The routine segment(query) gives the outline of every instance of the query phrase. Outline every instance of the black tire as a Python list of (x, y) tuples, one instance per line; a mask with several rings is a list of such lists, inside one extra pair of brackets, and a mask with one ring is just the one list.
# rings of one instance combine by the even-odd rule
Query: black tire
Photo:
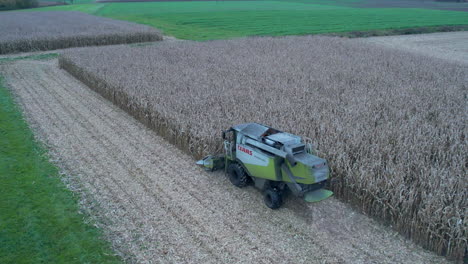
[(243, 167), (236, 163), (233, 163), (229, 165), (228, 170), (229, 179), (233, 185), (240, 188), (245, 187), (248, 183), (248, 176), (244, 170)]
[(280, 191), (273, 189), (266, 189), (264, 193), (264, 201), (267, 207), (271, 208), (272, 209), (276, 209), (280, 208), (283, 202), (282, 195), (280, 192)]

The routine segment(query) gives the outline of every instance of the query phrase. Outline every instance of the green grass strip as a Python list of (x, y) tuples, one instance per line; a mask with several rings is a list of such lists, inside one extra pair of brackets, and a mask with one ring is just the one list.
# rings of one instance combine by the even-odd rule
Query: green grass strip
[(77, 201), (72, 192), (66, 189), (60, 179), (58, 169), (48, 161), (47, 151), (38, 143), (34, 139), (33, 135), (22, 115), (0, 77), (0, 245), (0, 263), (120, 263), (120, 259), (113, 254), (108, 243), (101, 239), (101, 235), (98, 229), (83, 222), (85, 216), (78, 213)]
[(44, 54), (32, 55), (24, 56), (12, 57), (0, 58), (0, 63), (5, 63), (20, 60), (24, 60), (28, 59), (33, 60), (48, 60), (53, 59), (58, 57), (60, 55), (57, 53), (47, 53), (49, 54)]

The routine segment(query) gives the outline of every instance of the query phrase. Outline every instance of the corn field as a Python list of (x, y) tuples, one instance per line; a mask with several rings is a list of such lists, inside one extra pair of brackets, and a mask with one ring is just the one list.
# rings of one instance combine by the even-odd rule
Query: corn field
[(42, 50), (49, 50), (73, 47), (118, 44), (153, 41), (162, 40), (162, 36), (159, 31), (151, 27), (132, 23), (93, 16), (78, 12), (56, 11), (50, 11), (46, 12), (0, 12), (0, 54), (23, 52)]
[(338, 197), (355, 205), (367, 214), (385, 221), (402, 234), (411, 238), (424, 247), (461, 262), (466, 252), (468, 229), (466, 217), (468, 200), (466, 174), (467, 167), (466, 116), (468, 66), (460, 64), (452, 64), (408, 53), (386, 49), (354, 40), (326, 37), (287, 37), (283, 38), (251, 38), (226, 41), (164, 43), (140, 47), (118, 46), (69, 50), (58, 59), (61, 67), (156, 131), (178, 147), (196, 158), (222, 151), (221, 131), (239, 123), (258, 122), (286, 131), (312, 138), (319, 155), (329, 160), (333, 175), (330, 186)]

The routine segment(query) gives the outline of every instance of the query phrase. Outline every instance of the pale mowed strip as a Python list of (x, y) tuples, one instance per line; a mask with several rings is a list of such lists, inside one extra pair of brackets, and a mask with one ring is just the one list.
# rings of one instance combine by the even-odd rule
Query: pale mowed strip
[(194, 165), (194, 160), (171, 145), (128, 115), (57, 67), (57, 60), (46, 62), (19, 61), (12, 64), (0, 66), (8, 84), (15, 94), (38, 138), (49, 145), (55, 162), (69, 175), (70, 186), (81, 193), (82, 208), (95, 217), (116, 251), (129, 262), (148, 263), (421, 263), (444, 263), (445, 259), (424, 250), (337, 200), (333, 198), (317, 204), (307, 204), (295, 198), (289, 198), (282, 209), (274, 211), (263, 206), (261, 194), (252, 188), (239, 189), (231, 185), (222, 173), (207, 173)]
[(450, 61), (468, 64), (468, 31), (463, 31), (461, 32), (449, 32), (425, 34), (407, 35), (395, 36), (373, 37), (360, 39), (357, 41), (363, 41), (369, 43), (373, 43), (401, 50), (410, 51), (416, 53)]

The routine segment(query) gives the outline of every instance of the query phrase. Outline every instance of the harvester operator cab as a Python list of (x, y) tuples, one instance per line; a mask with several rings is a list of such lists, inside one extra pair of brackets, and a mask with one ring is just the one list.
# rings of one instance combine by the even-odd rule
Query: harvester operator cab
[(234, 135), (234, 129), (230, 128), (230, 129), (223, 131), (222, 132), (222, 136), (223, 140), (226, 140), (232, 142), (235, 140)]

